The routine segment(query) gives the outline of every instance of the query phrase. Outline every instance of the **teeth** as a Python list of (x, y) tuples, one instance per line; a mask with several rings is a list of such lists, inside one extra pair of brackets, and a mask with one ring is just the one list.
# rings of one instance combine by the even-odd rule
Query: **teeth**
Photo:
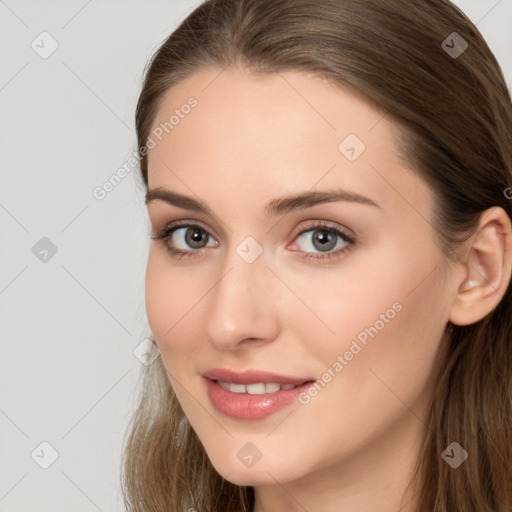
[(295, 388), (296, 386), (292, 384), (264, 383), (247, 384), (247, 385), (240, 384), (230, 383), (223, 381), (218, 380), (217, 383), (223, 388), (229, 391), (236, 393), (257, 394), (274, 393), (280, 390), (287, 390)]
[(229, 391), (230, 390), (230, 386), (229, 383), (223, 381), (217, 380), (219, 381), (216, 381), (221, 387)]
[[(253, 384), (243, 385), (238, 385), (238, 387), (243, 388), (245, 388), (247, 393), (250, 394), (265, 394), (266, 390), (266, 385), (262, 383), (257, 383)], [(243, 393), (245, 391), (241, 390), (243, 391), (238, 391)]]
[[(275, 383), (268, 383), (264, 385), (264, 392), (267, 393), (273, 393), (279, 391), (281, 388), (279, 384)], [(250, 393), (252, 393), (250, 389), (249, 390), (250, 386), (249, 384), (248, 391)], [(259, 384), (256, 385), (259, 386)]]

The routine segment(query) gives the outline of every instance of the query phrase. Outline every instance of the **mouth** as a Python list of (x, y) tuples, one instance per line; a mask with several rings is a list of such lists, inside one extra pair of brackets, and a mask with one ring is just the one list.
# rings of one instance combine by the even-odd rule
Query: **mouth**
[(203, 377), (207, 395), (212, 406), (220, 413), (225, 416), (239, 420), (261, 420), (299, 401), (300, 395), (308, 390), (310, 386), (314, 385), (315, 380), (310, 380), (293, 383), (259, 382), (244, 384), (216, 379), (211, 379)]

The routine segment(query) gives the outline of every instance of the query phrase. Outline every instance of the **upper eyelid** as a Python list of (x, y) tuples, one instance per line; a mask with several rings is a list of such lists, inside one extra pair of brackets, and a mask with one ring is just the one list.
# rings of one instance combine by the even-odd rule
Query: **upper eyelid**
[(204, 225), (199, 221), (185, 220), (180, 220), (167, 223), (160, 229), (156, 230), (156, 234), (169, 230), (170, 232), (174, 232), (179, 229), (192, 227), (196, 226), (205, 231), (210, 236), (214, 237), (218, 243), (217, 236), (212, 235), (212, 230)]
[(347, 227), (338, 223), (333, 223), (329, 221), (321, 220), (313, 220), (309, 221), (304, 221), (310, 223), (308, 226), (302, 227), (292, 230), (291, 235), (296, 236), (304, 232), (317, 229), (319, 228), (332, 229), (343, 232), (348, 236), (355, 239), (356, 237), (355, 233)]

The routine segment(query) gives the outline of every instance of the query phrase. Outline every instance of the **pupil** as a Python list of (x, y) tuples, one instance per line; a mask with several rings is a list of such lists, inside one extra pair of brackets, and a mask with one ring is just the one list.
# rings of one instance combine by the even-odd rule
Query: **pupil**
[[(330, 250), (334, 248), (336, 244), (336, 239), (331, 232), (325, 231), (316, 230), (313, 237), (313, 243), (317, 249), (324, 252)], [(318, 247), (314, 244), (319, 241), (320, 246)]]

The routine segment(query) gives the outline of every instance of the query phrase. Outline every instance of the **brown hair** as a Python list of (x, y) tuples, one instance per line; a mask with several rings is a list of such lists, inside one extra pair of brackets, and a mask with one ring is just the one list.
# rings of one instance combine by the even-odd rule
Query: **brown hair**
[[(170, 88), (205, 67), (242, 66), (256, 73), (271, 73), (288, 70), (311, 72), (349, 89), (386, 114), (401, 128), (400, 152), (412, 168), (433, 188), (436, 202), (432, 218), (441, 245), (448, 259), (455, 260), (455, 249), (475, 230), (483, 210), (500, 205), (512, 219), (512, 205), (503, 191), (512, 185), (512, 103), (500, 66), (478, 30), (459, 9), (447, 0), (209, 0), (198, 6), (163, 43), (148, 64), (136, 112), (136, 123), (139, 151), (145, 147), (163, 97)], [(447, 324), (448, 339), (438, 376), (415, 480), (421, 512), (452, 512), (456, 510), (487, 512), (510, 512), (512, 508), (512, 288), (510, 284), (497, 307), (478, 323), (464, 327)], [(179, 512), (194, 508), (201, 512), (248, 512), (254, 509), (254, 488), (237, 486), (223, 479), (213, 468), (200, 441), (189, 424), (170, 385), (161, 358), (144, 368), (142, 391), (123, 454), (123, 494), (128, 511)], [(440, 455), (455, 440), (470, 454), (466, 462), (453, 470)], [(442, 43), (455, 31), (470, 45), (458, 58), (448, 53)], [(147, 156), (142, 152), (141, 173), (147, 188)]]

